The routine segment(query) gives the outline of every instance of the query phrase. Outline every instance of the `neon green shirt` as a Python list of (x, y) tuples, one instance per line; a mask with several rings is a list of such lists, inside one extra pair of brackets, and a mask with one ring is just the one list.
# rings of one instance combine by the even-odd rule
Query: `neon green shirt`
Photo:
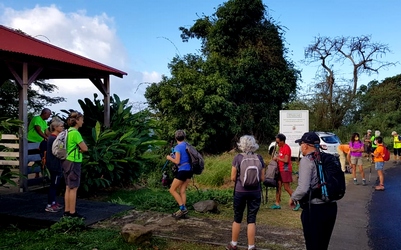
[(67, 155), (68, 153), (66, 160), (68, 160), (72, 162), (82, 162), (82, 153), (79, 151), (80, 149), (78, 145), (79, 144), (84, 141), (81, 135), (77, 129), (73, 128), (69, 128), (68, 130), (67, 141)]
[(38, 134), (39, 133), (35, 130), (35, 126), (40, 126), (42, 132), (44, 133), (48, 126), (47, 127), (47, 122), (40, 117), (42, 116), (35, 116), (31, 121), (29, 124), (28, 129), (28, 133), (27, 137), (28, 141), (33, 142), (42, 142), (44, 138)]
[(393, 137), (394, 144), (393, 148), (397, 149), (401, 148), (401, 143), (398, 138), (398, 135), (394, 136)]
[(371, 139), (371, 143), (372, 143), (371, 147), (374, 149), (378, 148), (377, 147), (377, 144), (374, 143), (375, 139), (375, 136), (372, 136)]

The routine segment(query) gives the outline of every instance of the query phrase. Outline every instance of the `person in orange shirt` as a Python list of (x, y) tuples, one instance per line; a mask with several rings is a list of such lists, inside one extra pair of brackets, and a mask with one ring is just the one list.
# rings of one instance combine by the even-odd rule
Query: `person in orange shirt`
[(379, 177), (379, 181), (380, 181), (379, 185), (375, 187), (375, 190), (378, 191), (383, 191), (385, 190), (384, 185), (384, 176), (383, 171), (384, 165), (384, 161), (383, 156), (384, 158), (384, 148), (382, 136), (381, 138), (380, 136), (375, 138), (375, 143), (377, 144), (377, 148), (375, 150), (372, 154), (374, 158), (375, 166), (375, 170), (376, 168)]
[(341, 166), (342, 171), (345, 172), (346, 172), (346, 159), (349, 165), (350, 161), (350, 149), (349, 144), (340, 144), (337, 149), (337, 151), (339, 155)]

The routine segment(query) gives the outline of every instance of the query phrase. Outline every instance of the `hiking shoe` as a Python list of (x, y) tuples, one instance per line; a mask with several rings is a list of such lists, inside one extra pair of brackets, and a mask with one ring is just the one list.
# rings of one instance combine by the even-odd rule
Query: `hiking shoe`
[(45, 211), (48, 212), (53, 212), (51, 213), (59, 212), (60, 210), (57, 206), (53, 205), (49, 206), (50, 205), (46, 206)]
[(179, 210), (171, 215), (174, 217), (179, 218), (183, 216), (184, 215), (188, 214), (188, 210), (185, 206), (184, 210), (179, 209)]
[(85, 217), (76, 212), (75, 213), (71, 214), (73, 213), (69, 213), (69, 217), (74, 218), (80, 218), (81, 220), (81, 218), (84, 219), (85, 219)]
[(358, 185), (358, 183), (356, 179), (354, 179), (353, 182), (355, 185)]
[(294, 206), (293, 211), (298, 211), (300, 207), (300, 205), (298, 202), (295, 207)]
[(365, 178), (363, 181), (362, 179), (362, 185), (365, 186), (367, 185), (366, 182)]
[(281, 209), (281, 206), (275, 204), (271, 206), (270, 209)]
[(232, 242), (228, 243), (228, 245), (224, 248), (227, 250), (237, 250), (237, 246), (234, 246), (230, 243)]

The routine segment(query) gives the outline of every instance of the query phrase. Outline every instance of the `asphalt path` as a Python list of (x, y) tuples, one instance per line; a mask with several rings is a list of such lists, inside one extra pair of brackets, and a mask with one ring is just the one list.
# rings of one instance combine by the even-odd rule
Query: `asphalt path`
[[(347, 174), (348, 181), (346, 195), (338, 203), (338, 211), (336, 223), (334, 228), (329, 247), (330, 250), (344, 250), (348, 249), (369, 250), (392, 250), (401, 249), (401, 227), (401, 215), (400, 211), (401, 205), (401, 163), (395, 164), (391, 160), (385, 164), (385, 191), (375, 191), (373, 187), (376, 185), (377, 178), (377, 174), (372, 165), (371, 170), (370, 181), (367, 186), (357, 185), (353, 185), (351, 175)], [(366, 179), (369, 180), (369, 175), (370, 169), (365, 169)], [(360, 176), (358, 172), (357, 177), (359, 182), (361, 182)]]
[[(371, 201), (368, 207), (369, 219), (367, 234), (369, 238), (369, 245), (371, 249), (390, 250), (401, 249), (401, 215), (400, 211), (401, 207), (401, 196), (400, 192), (401, 188), (401, 163), (395, 166), (386, 170), (385, 171), (385, 177), (384, 182), (386, 190), (373, 192)], [(390, 162), (385, 164), (391, 164)]]

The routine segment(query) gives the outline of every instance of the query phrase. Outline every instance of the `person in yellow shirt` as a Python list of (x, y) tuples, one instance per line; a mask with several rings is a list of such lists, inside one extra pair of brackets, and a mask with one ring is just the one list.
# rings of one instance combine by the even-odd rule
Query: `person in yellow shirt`
[(383, 172), (384, 164), (384, 158), (383, 160), (384, 154), (384, 148), (382, 136), (381, 138), (380, 136), (375, 138), (375, 143), (377, 146), (375, 150), (372, 154), (374, 158), (375, 168), (377, 171), (379, 179), (379, 185), (375, 187), (375, 190), (378, 191), (383, 191), (385, 190), (384, 185), (384, 176)]
[(350, 149), (349, 144), (340, 144), (337, 149), (337, 151), (339, 155), (340, 162), (342, 171), (345, 172), (346, 172), (346, 158), (349, 165), (350, 163)]
[(399, 140), (399, 136), (397, 132), (395, 131), (394, 131), (391, 133), (393, 137), (393, 142), (394, 158), (394, 162), (392, 163), (397, 163), (397, 159), (401, 160), (401, 141)]

